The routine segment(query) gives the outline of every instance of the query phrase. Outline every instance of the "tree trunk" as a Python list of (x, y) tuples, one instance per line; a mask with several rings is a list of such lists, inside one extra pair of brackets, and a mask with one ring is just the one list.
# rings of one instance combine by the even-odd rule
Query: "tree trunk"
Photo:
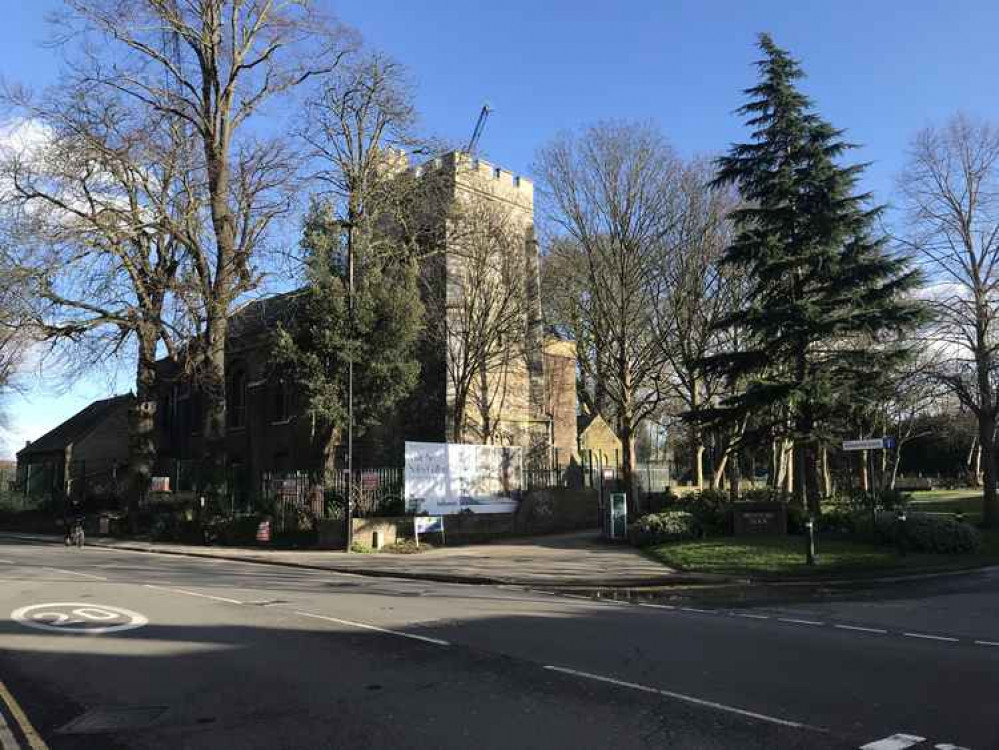
[(996, 492), (996, 460), (995, 441), (996, 419), (994, 414), (990, 411), (982, 413), (979, 419), (979, 431), (980, 455), (982, 467), (983, 493), (983, 512), (982, 525), (986, 528), (993, 528), (999, 525), (999, 499)]
[(822, 472), (822, 493), (823, 497), (831, 497), (833, 493), (832, 480), (829, 464), (829, 456), (828, 445), (822, 444), (820, 451), (820, 457)]
[(792, 503), (801, 508), (806, 508), (806, 487), (807, 461), (805, 445), (803, 440), (795, 440), (792, 451), (793, 459), (792, 463), (793, 469), (793, 477), (791, 485), (793, 488)]
[(729, 467), (729, 493), (730, 501), (734, 503), (738, 500), (741, 488), (741, 468), (739, 462), (739, 457), (737, 453), (733, 453), (728, 463)]
[(813, 438), (806, 443), (804, 453), (804, 468), (805, 472), (804, 487), (806, 507), (817, 518), (821, 512), (821, 496), (819, 482), (819, 472), (818, 449)]
[(794, 455), (795, 441), (785, 441), (784, 454), (784, 481), (783, 490), (785, 494), (789, 496), (793, 494), (795, 472)]
[(868, 471), (868, 451), (864, 450), (858, 453), (859, 461), (859, 473), (860, 489), (864, 492), (869, 492), (871, 487), (870, 479)]
[(155, 420), (157, 406), (156, 395), (156, 345), (158, 340), (157, 329), (153, 326), (141, 326), (138, 330), (139, 349), (136, 370), (136, 399), (129, 412), (128, 418), (129, 434), (129, 470), (126, 485), (125, 498), (130, 530), (134, 533), (138, 533), (138, 515), (140, 506), (147, 496), (156, 459)]
[(226, 435), (225, 342), (228, 324), (220, 302), (212, 306), (216, 309), (210, 314), (206, 327), (207, 331), (203, 367), (199, 383), (205, 411), (204, 418), (205, 463), (202, 469), (202, 490), (205, 495), (218, 499), (225, 494)]
[(637, 515), (641, 510), (637, 488), (635, 480), (634, 431), (631, 421), (630, 409), (622, 419), (621, 424), (620, 437), (622, 445), (622, 477), (625, 491), (632, 500), (633, 506)]
[(212, 224), (216, 248), (215, 274), (206, 304), (205, 348), (201, 386), (205, 405), (205, 420), (204, 431), (206, 462), (204, 469), (206, 494), (219, 498), (224, 492), (226, 457), (226, 356), (229, 307), (240, 274), (247, 272), (236, 256), (236, 235), (230, 204), (229, 132), (228, 111), (219, 111), (219, 132), (205, 134), (203, 139)]
[[(694, 421), (691, 424), (691, 444), (692, 472), (691, 479), (698, 489), (703, 489), (704, 483), (704, 477), (703, 460), (705, 449), (702, 430), (698, 422)], [(690, 403), (691, 411), (695, 413), (699, 406), (699, 398), (695, 381), (690, 390)]]
[(714, 489), (719, 489), (722, 487), (725, 475), (726, 469), (729, 463), (729, 452), (726, 450), (722, 455), (712, 474), (712, 480), (711, 487)]

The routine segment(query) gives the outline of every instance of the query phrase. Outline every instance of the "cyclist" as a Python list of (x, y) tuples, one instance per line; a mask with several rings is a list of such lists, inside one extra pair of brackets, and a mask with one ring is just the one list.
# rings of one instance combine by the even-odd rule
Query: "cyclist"
[(84, 516), (81, 502), (77, 499), (73, 498), (67, 503), (64, 521), (65, 533), (65, 544), (68, 546), (75, 544), (82, 548), (84, 541), (84, 531), (83, 526)]

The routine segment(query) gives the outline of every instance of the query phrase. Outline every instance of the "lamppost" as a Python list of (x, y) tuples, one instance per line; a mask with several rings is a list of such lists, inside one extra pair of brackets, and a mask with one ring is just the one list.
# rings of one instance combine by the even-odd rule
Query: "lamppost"
[(345, 508), (345, 530), (346, 552), (350, 553), (353, 542), (353, 523), (354, 501), (353, 484), (354, 480), (353, 469), (353, 429), (354, 419), (353, 415), (354, 407), (353, 401), (354, 337), (354, 304), (355, 300), (354, 275), (353, 221), (349, 219), (342, 223), (347, 232), (348, 331), (348, 414), (347, 437), (347, 498)]

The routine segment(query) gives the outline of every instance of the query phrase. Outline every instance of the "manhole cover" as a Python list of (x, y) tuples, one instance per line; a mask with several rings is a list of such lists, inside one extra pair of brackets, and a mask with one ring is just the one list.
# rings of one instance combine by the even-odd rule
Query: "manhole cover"
[(153, 724), (167, 711), (167, 707), (157, 706), (149, 707), (98, 707), (90, 710), (57, 730), (61, 734), (82, 734), (136, 730), (145, 728)]

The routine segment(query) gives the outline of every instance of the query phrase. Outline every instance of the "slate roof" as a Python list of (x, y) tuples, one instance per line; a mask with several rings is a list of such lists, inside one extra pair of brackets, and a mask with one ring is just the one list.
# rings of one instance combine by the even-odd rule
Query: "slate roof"
[(305, 301), (304, 288), (256, 300), (244, 305), (232, 313), (229, 320), (228, 335), (229, 339), (239, 339), (274, 330), (278, 323), (286, 324), (293, 320), (299, 308)]
[(69, 445), (83, 438), (120, 407), (133, 401), (134, 397), (131, 393), (103, 400), (95, 401), (78, 413), (18, 452), (18, 458), (35, 454), (63, 451)]

